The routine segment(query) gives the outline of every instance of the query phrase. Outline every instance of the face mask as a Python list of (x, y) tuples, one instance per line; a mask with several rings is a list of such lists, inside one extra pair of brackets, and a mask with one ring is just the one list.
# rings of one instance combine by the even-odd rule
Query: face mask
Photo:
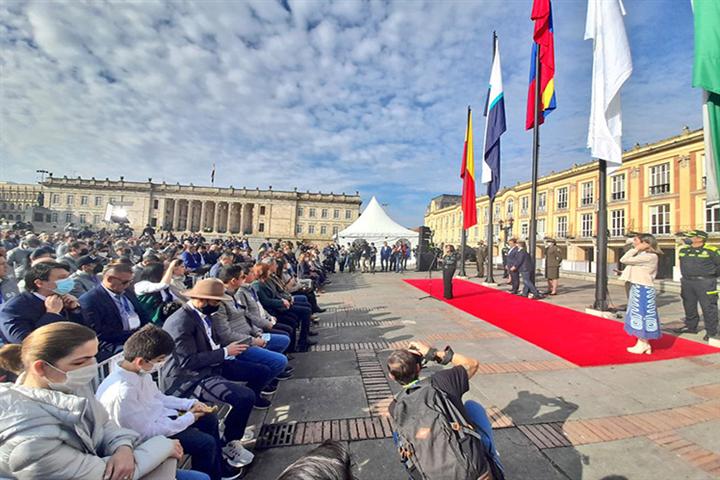
[(57, 280), (55, 283), (55, 287), (52, 291), (57, 294), (62, 296), (70, 293), (73, 289), (75, 284), (74, 279), (70, 278), (64, 278), (66, 279)]
[(219, 305), (210, 305), (208, 304), (200, 309), (202, 313), (209, 316), (218, 311), (219, 307)]
[(683, 239), (683, 243), (687, 245), (692, 245), (692, 239), (688, 238), (684, 238), (686, 239)]
[(89, 251), (88, 249), (81, 249), (79, 253), (81, 257), (82, 256), (88, 255)]
[(140, 370), (140, 373), (149, 374), (153, 374), (160, 371), (166, 363), (166, 359), (165, 361), (154, 363), (152, 363), (152, 368), (149, 370)]
[(97, 376), (97, 363), (94, 359), (91, 364), (77, 369), (65, 372), (47, 362), (46, 364), (57, 371), (63, 373), (65, 376), (65, 381), (56, 383), (52, 382), (48, 383), (50, 389), (65, 392), (74, 392), (78, 389), (87, 385)]
[(104, 258), (108, 256), (108, 252), (102, 251), (98, 252), (97, 251), (97, 255)]

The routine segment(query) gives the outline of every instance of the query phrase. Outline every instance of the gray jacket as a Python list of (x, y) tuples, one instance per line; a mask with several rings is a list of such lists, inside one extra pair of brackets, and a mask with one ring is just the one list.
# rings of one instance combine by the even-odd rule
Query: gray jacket
[(174, 449), (173, 442), (165, 437), (154, 437), (142, 444), (134, 431), (121, 428), (110, 419), (103, 406), (96, 400), (90, 386), (78, 396), (47, 389), (25, 387), (21, 384), (24, 374), (16, 384), (0, 383), (0, 478), (98, 480), (103, 477), (107, 459), (120, 446), (133, 446), (136, 463), (135, 480), (162, 465)]
[(8, 276), (5, 277), (0, 277), (0, 305), (5, 303), (15, 296), (19, 295), (19, 290), (18, 285), (15, 279)]
[(98, 276), (93, 274), (88, 274), (79, 270), (69, 276), (76, 282), (70, 294), (78, 298), (85, 293), (93, 289), (101, 283)]
[(238, 290), (235, 295), (235, 299), (246, 308), (245, 314), (254, 326), (264, 331), (269, 331), (273, 326), (270, 320), (269, 315), (255, 298), (252, 287), (243, 285)]
[(226, 292), (217, 312), (211, 315), (212, 323), (217, 335), (221, 341), (221, 345), (224, 346), (235, 341), (239, 341), (245, 343), (250, 343), (252, 338), (261, 335), (262, 331), (252, 326), (246, 318), (245, 311), (245, 307), (236, 302), (230, 294)]

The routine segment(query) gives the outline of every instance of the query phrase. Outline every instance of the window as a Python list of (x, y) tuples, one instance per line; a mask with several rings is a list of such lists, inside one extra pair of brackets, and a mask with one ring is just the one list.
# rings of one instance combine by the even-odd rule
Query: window
[(525, 239), (527, 239), (529, 232), (529, 224), (526, 222), (525, 222), (521, 224), (521, 237)]
[(538, 194), (537, 199), (537, 209), (539, 213), (543, 213), (546, 211), (547, 205), (547, 192), (542, 192)]
[(529, 205), (529, 197), (527, 196), (523, 196), (525, 197), (521, 197), (521, 206), (520, 215), (522, 216), (526, 216), (528, 215)]
[(625, 231), (625, 209), (620, 209), (611, 211), (611, 218), (610, 233), (611, 237), (620, 237), (624, 235)]
[(260, 222), (258, 225), (258, 232), (264, 232), (265, 230), (265, 226), (263, 222)]
[(594, 205), (594, 186), (593, 182), (585, 182), (581, 184), (581, 206), (585, 207)]
[(314, 234), (315, 230), (315, 226), (313, 225), (309, 225), (308, 228), (308, 233), (310, 234)]
[(296, 234), (301, 234), (303, 230), (303, 229), (301, 224), (297, 224), (296, 227)]
[(326, 225), (322, 225), (320, 228), (320, 234), (323, 235), (327, 235), (327, 227)]
[(260, 206), (259, 211), (259, 215), (265, 215), (266, 213), (266, 207), (264, 206)]
[(100, 224), (101, 220), (101, 216), (97, 214), (93, 215), (93, 224), (96, 225)]
[(337, 226), (333, 226), (332, 230), (332, 234), (335, 235), (337, 235), (339, 231), (339, 227)]
[(560, 210), (567, 209), (568, 205), (568, 187), (561, 187), (556, 190), (556, 197), (557, 209)]
[(536, 231), (537, 238), (541, 239), (545, 237), (546, 231), (546, 220), (544, 219), (538, 219), (537, 222), (537, 233)]
[(309, 217), (311, 218), (315, 218), (316, 216), (316, 209), (314, 208), (309, 208)]
[(88, 205), (88, 196), (83, 195), (82, 197), (81, 195), (81, 202), (80, 202), (82, 206), (84, 206)]
[(43, 222), (43, 218), (44, 218), (42, 213), (36, 212), (33, 216), (33, 222)]
[(98, 207), (102, 205), (102, 197), (100, 196), (96, 196), (94, 200), (94, 204), (97, 208)]
[(159, 207), (159, 200), (155, 199), (153, 201), (153, 209), (157, 210)]
[(513, 199), (509, 199), (507, 202), (506, 206), (506, 210), (508, 218), (512, 218), (514, 211), (514, 201)]
[(650, 195), (656, 195), (670, 193), (670, 164), (668, 162), (650, 167), (650, 187), (649, 191)]
[(709, 207), (706, 204), (706, 221), (705, 232), (720, 232), (720, 206), (717, 205)]
[(152, 219), (151, 217), (150, 225), (153, 227), (157, 227), (157, 218), (153, 217)]
[(74, 200), (74, 196), (72, 194), (68, 194), (66, 197), (66, 204), (69, 205), (73, 205)]
[(73, 218), (73, 217), (72, 213), (66, 213), (65, 216), (65, 222), (68, 223), (72, 222)]
[(322, 209), (321, 212), (321, 218), (325, 219), (328, 218), (328, 209)]
[(496, 204), (495, 206), (494, 213), (495, 219), (499, 219), (500, 217), (501, 208), (501, 204)]
[(54, 223), (58, 223), (58, 214), (56, 213), (52, 213), (51, 216), (51, 222)]
[(115, 203), (115, 199), (114, 197), (110, 197), (109, 199), (109, 203), (114, 205)]
[(15, 205), (14, 203), (10, 203), (10, 210), (15, 210)]
[(297, 215), (298, 217), (302, 217), (304, 213), (303, 208), (304, 207), (298, 207), (297, 210)]
[(612, 201), (620, 201), (625, 200), (625, 174), (620, 174), (612, 177), (611, 180), (612, 189), (611, 198)]
[(567, 236), (567, 217), (563, 216), (561, 217), (557, 217), (556, 222), (556, 233), (557, 237), (562, 238), (568, 237)]
[(79, 215), (79, 223), (81, 224), (85, 224), (86, 222), (86, 213), (85, 215), (84, 213)]
[(60, 195), (58, 194), (52, 194), (52, 203), (55, 204), (60, 204)]
[(340, 210), (338, 209), (334, 209), (333, 214), (333, 219), (339, 219), (340, 217)]
[(670, 234), (670, 204), (662, 204), (660, 205), (655, 205), (650, 207), (650, 218), (651, 234), (657, 235)]
[(489, 207), (487, 206), (486, 205), (483, 209), (483, 213), (484, 223), (487, 224), (489, 220)]
[(352, 219), (352, 210), (346, 209), (345, 212), (345, 219)]
[(593, 233), (593, 225), (594, 215), (591, 213), (586, 213), (581, 215), (581, 237), (591, 237)]

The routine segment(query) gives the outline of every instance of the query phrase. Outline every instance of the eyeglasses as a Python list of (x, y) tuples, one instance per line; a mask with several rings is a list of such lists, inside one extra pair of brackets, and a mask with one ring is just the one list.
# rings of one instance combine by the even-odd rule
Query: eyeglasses
[(107, 277), (112, 281), (113, 280), (120, 284), (124, 286), (129, 285), (132, 281), (132, 279), (126, 280), (121, 280), (120, 278), (112, 276), (109, 276), (111, 277)]

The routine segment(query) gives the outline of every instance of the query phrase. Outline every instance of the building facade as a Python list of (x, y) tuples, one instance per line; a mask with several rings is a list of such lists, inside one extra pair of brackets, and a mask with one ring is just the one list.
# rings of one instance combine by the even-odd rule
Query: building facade
[(126, 181), (122, 176), (119, 180), (48, 177), (41, 186), (27, 185), (14, 185), (20, 188), (33, 190), (36, 205), (42, 206), (43, 219), (36, 211), (36, 231), (61, 230), (68, 222), (80, 227), (100, 228), (108, 225), (105, 221), (109, 204), (126, 217), (130, 226), (138, 232), (147, 224), (164, 231), (182, 232), (202, 232), (211, 236), (245, 235), (249, 236), (330, 241), (334, 234), (351, 224), (359, 215), (361, 200), (358, 195), (315, 193), (308, 192), (226, 188), (160, 183)]
[[(712, 237), (720, 237), (720, 207), (706, 207), (703, 131), (686, 130), (682, 134), (651, 144), (632, 148), (623, 153), (623, 165), (607, 177), (607, 190), (609, 242), (608, 261), (611, 268), (617, 265), (629, 232), (653, 233), (657, 238), (664, 254), (660, 259), (658, 278), (677, 277), (677, 232), (696, 228), (708, 231)], [(564, 253), (563, 269), (593, 273), (597, 230), (598, 188), (598, 162), (591, 162), (539, 178), (537, 195), (537, 218), (538, 258), (542, 258), (542, 239), (555, 238)], [(525, 182), (499, 192), (494, 201), (493, 233), (496, 245), (507, 238), (528, 239), (531, 199), (531, 182)], [(431, 201), (425, 217), (425, 224), (433, 230), (435, 243), (460, 244), (462, 218), (461, 205), (435, 209)], [(486, 195), (477, 200), (478, 225), (468, 230), (468, 245), (475, 246), (479, 240), (487, 240), (489, 199)]]
[(0, 224), (12, 225), (16, 222), (27, 222), (33, 220), (34, 213), (38, 205), (38, 201), (41, 197), (41, 186), (29, 184), (18, 184), (7, 182), (0, 182)]

